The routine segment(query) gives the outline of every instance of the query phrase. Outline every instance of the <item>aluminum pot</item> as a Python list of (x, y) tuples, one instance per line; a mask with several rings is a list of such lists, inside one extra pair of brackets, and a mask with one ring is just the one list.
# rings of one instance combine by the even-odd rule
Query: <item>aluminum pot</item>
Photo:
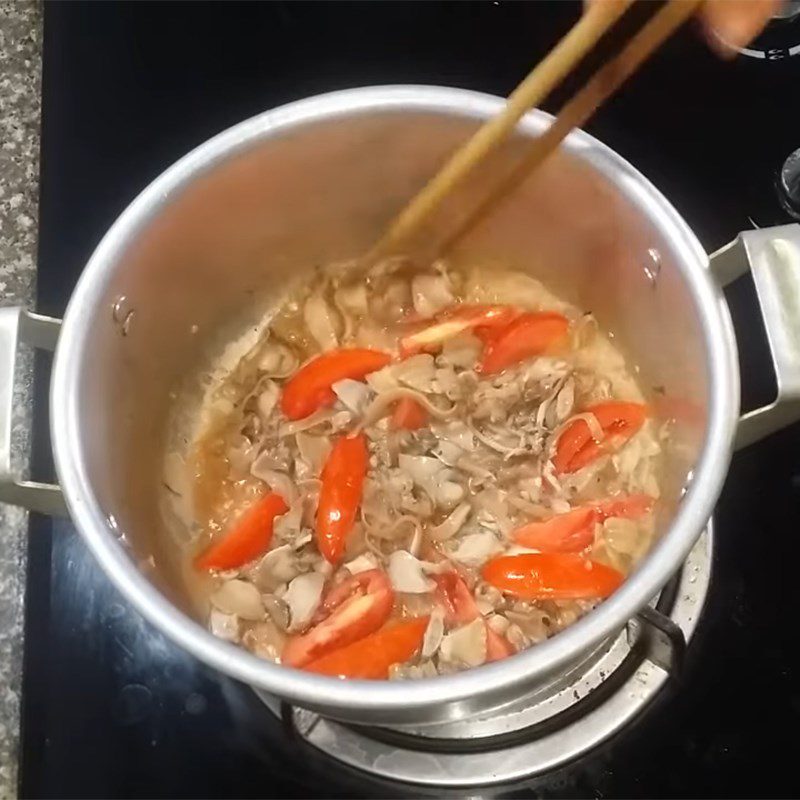
[[(674, 413), (678, 446), (668, 454), (665, 485), (686, 491), (653, 549), (617, 593), (566, 631), (512, 658), (456, 675), (409, 683), (340, 681), (274, 665), (214, 637), (185, 610), (180, 587), (160, 551), (161, 526), (157, 500), (171, 388), (207, 354), (219, 332), (247, 324), (289, 280), (315, 264), (364, 252), (396, 212), (459, 142), (504, 105), (501, 98), (450, 88), (395, 86), (342, 91), (293, 103), (244, 121), (193, 150), (149, 185), (122, 214), (93, 253), (72, 296), (58, 338), (51, 387), (51, 436), (61, 489), (19, 480), (8, 464), (11, 394), (9, 379), (0, 390), (0, 499), (55, 513), (63, 501), (85, 541), (115, 585), (150, 622), (202, 661), (260, 690), (339, 719), (376, 724), (433, 723), (467, 717), (535, 694), (596, 652), (659, 591), (679, 567), (709, 519), (724, 480), (737, 433), (745, 444), (800, 417), (800, 375), (797, 294), (800, 278), (800, 225), (747, 233), (718, 254), (712, 265), (689, 227), (656, 188), (621, 157), (582, 131), (570, 134), (560, 151), (460, 247), (470, 258), (489, 258), (531, 271), (569, 299), (594, 312), (639, 367), (642, 383), (690, 414)], [(739, 419), (739, 376), (734, 335), (720, 285), (747, 270), (752, 268), (778, 378), (777, 402)], [(12, 374), (17, 341), (52, 346), (57, 322), (15, 308), (0, 311), (0, 366), (4, 378)], [(521, 120), (517, 137), (467, 184), (437, 222), (442, 230), (490, 176), (513, 162), (527, 138), (542, 133), (551, 117), (535, 110)]]

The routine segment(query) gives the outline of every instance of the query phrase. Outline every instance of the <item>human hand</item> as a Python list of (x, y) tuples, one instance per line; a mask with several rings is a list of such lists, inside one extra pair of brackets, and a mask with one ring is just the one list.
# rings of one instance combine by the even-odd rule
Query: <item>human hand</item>
[[(769, 20), (779, 9), (782, 4), (781, 0), (707, 0), (700, 8), (699, 14), (708, 44), (722, 57), (731, 57), (735, 55), (738, 48), (743, 47), (759, 34)], [(585, 0), (587, 5), (606, 0)]]
[(713, 49), (725, 58), (735, 55), (737, 48), (743, 47), (759, 34), (769, 20), (780, 8), (782, 0), (707, 0), (699, 11), (708, 42)]

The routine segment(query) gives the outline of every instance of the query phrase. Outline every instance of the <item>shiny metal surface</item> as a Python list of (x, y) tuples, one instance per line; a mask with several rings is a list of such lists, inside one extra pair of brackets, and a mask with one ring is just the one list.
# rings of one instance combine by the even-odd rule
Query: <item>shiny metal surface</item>
[[(291, 712), (296, 733), (309, 744), (334, 759), (385, 778), (444, 787), (462, 787), (505, 782), (545, 772), (575, 758), (611, 736), (645, 708), (667, 681), (670, 674), (651, 660), (637, 660), (632, 669), (627, 660), (635, 656), (625, 633), (619, 635), (602, 658), (544, 697), (526, 697), (493, 714), (459, 722), (415, 728), (393, 728), (416, 739), (386, 737), (379, 731), (350, 727), (301, 709)], [(708, 591), (711, 569), (712, 529), (711, 524), (686, 559), (669, 618), (689, 641), (696, 627)], [(277, 716), (286, 713), (277, 699), (262, 692), (256, 693)], [(434, 737), (451, 741), (446, 749), (430, 740)], [(550, 723), (546, 730), (541, 727), (546, 720)]]
[(800, 219), (800, 147), (787, 157), (781, 167), (778, 178), (778, 191), (781, 204), (794, 219)]
[(773, 16), (773, 19), (791, 19), (800, 14), (800, 0), (782, 0), (784, 1)]
[[(51, 394), (52, 434), (57, 471), (73, 518), (100, 564), (139, 611), (199, 659), (255, 687), (340, 719), (379, 724), (438, 723), (466, 718), (509, 703), (557, 680), (616, 634), (654, 596), (683, 561), (709, 517), (726, 472), (738, 413), (738, 373), (728, 308), (707, 269), (707, 259), (691, 231), (660, 193), (628, 163), (584, 132), (573, 132), (558, 154), (465, 243), (460, 257), (501, 261), (532, 272), (579, 305), (593, 310), (641, 370), (642, 382), (701, 409), (701, 424), (677, 426), (683, 446), (670, 455), (666, 489), (675, 497), (689, 475), (693, 478), (671, 524), (629, 581), (595, 611), (558, 636), (511, 659), (454, 676), (404, 685), (337, 681), (275, 666), (214, 637), (182, 610), (180, 587), (162, 546), (163, 535), (156, 499), (170, 390), (239, 319), (239, 331), (312, 264), (362, 253), (408, 197), (431, 175), (446, 153), (502, 105), (502, 99), (461, 90), (408, 86), (345, 91), (290, 104), (245, 121), (197, 148), (154, 181), (116, 221), (89, 261), (69, 304), (55, 360)], [(549, 115), (533, 111), (521, 121), (518, 138), (483, 169), (497, 169), (516, 157), (523, 141), (549, 125)], [(438, 220), (432, 236), (479, 190), (484, 173), (476, 176)], [(136, 566), (142, 557), (158, 567), (145, 575)], [(127, 309), (121, 325), (118, 304), (124, 296)], [(660, 267), (653, 281), (653, 252)]]
[(636, 616), (629, 621), (627, 631), (630, 646), (634, 646), (641, 641), (645, 647), (647, 659), (668, 673), (678, 676), (683, 668), (687, 644), (683, 631), (677, 624), (651, 606), (645, 606)]
[(711, 256), (711, 268), (723, 285), (728, 283), (749, 269), (752, 274), (770, 349), (777, 383), (777, 397), (770, 405), (748, 412), (742, 416), (736, 436), (736, 447), (744, 447), (800, 419), (800, 223), (783, 226), (741, 233), (735, 241)]
[(25, 345), (51, 350), (55, 348), (60, 326), (59, 320), (32, 313), (18, 307), (0, 308), (0, 502), (23, 506), (31, 510), (52, 515), (62, 515), (67, 512), (62, 494), (58, 486), (23, 479), (13, 468), (11, 457), (11, 439), (13, 431), (13, 404), (17, 355), (20, 346)]

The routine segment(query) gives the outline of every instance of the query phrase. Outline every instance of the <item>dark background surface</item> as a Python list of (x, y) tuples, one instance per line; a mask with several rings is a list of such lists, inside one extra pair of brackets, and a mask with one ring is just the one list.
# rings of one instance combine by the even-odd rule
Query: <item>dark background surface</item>
[[(579, 5), (571, 3), (273, 3), (259, 4), (48, 3), (45, 8), (39, 310), (60, 317), (83, 264), (107, 227), (141, 189), (174, 160), (213, 134), (266, 108), (316, 93), (370, 83), (433, 83), (507, 94), (577, 17)], [(28, 797), (363, 796), (419, 794), (419, 790), (381, 784), (332, 765), (282, 737), (280, 727), (243, 686), (217, 675), (178, 650), (131, 611), (88, 555), (72, 524), (32, 518), (23, 707), (22, 795)], [(512, 796), (794, 796), (800, 792), (796, 764), (800, 701), (797, 608), (800, 428), (796, 426), (736, 456), (718, 509), (712, 594), (683, 679), (622, 734), (575, 764), (516, 788), (480, 790), (480, 794)], [(800, 142), (800, 60), (719, 62), (709, 54), (693, 30), (683, 31), (586, 127), (640, 168), (678, 208), (711, 252), (744, 228), (781, 219), (772, 189), (775, 168)], [(768, 396), (770, 383), (751, 293), (745, 281), (731, 295), (744, 363), (744, 402), (748, 407)], [(34, 468), (42, 478), (48, 474), (45, 359), (39, 361)], [(800, 42), (799, 22), (783, 31)]]

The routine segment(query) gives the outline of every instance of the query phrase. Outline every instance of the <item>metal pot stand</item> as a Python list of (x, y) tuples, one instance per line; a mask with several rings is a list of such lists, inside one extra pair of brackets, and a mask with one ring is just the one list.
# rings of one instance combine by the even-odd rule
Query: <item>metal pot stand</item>
[(708, 592), (711, 567), (712, 527), (710, 522), (681, 569), (661, 592), (658, 599), (628, 622), (626, 629), (555, 686), (496, 711), (475, 718), (427, 726), (362, 727), (329, 719), (309, 710), (290, 705), (260, 690), (254, 692), (276, 716), (282, 719), (291, 735), (335, 760), (383, 778), (440, 787), (461, 787), (501, 783), (537, 775), (570, 761), (601, 743), (629, 723), (680, 671), (686, 646), (695, 629)]

